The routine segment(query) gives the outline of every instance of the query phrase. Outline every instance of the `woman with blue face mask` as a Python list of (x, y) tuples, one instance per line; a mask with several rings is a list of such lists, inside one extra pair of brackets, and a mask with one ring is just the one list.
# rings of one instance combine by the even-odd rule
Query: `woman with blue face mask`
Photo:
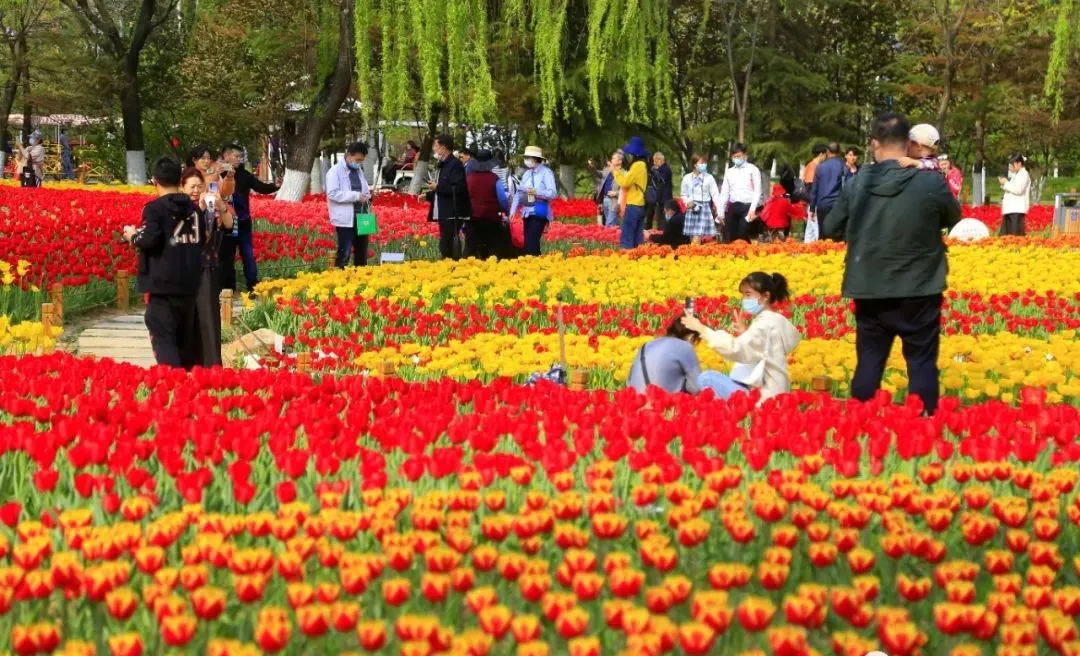
[[(760, 389), (761, 401), (790, 391), (790, 378), (786, 358), (797, 346), (801, 338), (800, 334), (787, 318), (775, 310), (777, 306), (788, 300), (790, 294), (786, 279), (779, 273), (753, 272), (740, 282), (739, 290), (742, 296), (741, 309), (733, 312), (733, 319), (730, 331), (710, 329), (694, 316), (686, 316), (682, 322), (689, 330), (699, 333), (703, 342), (725, 358), (735, 363), (730, 372), (704, 371), (698, 379), (702, 390), (711, 389), (718, 398), (728, 399), (736, 393)], [(748, 327), (743, 321), (742, 314), (750, 315), (752, 319)]]
[(681, 187), (681, 197), (686, 207), (683, 233), (694, 244), (700, 243), (702, 238), (715, 236), (715, 223), (714, 219), (719, 208), (720, 198), (719, 188), (715, 179), (708, 171), (708, 157), (697, 153), (692, 160), (693, 171), (683, 177)]

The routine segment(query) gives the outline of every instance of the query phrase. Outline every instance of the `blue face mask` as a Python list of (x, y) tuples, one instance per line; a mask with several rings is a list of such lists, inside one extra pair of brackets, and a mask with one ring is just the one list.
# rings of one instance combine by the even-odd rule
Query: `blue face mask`
[(759, 299), (757, 298), (744, 298), (742, 301), (742, 307), (743, 311), (753, 316), (758, 315), (764, 308)]
[(698, 172), (702, 173), (706, 173), (708, 168), (708, 167), (707, 163), (698, 163), (696, 168)]
[(746, 160), (743, 158), (738, 158), (738, 157), (732, 159), (732, 164), (736, 167), (740, 167), (744, 165)]
[(355, 170), (359, 170), (361, 167), (361, 163), (350, 161), (346, 161), (347, 165), (349, 169)]

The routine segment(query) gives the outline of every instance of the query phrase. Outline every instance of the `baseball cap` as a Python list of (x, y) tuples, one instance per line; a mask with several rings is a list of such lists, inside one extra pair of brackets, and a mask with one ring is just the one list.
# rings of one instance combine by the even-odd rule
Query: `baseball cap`
[(938, 131), (933, 125), (927, 124), (918, 124), (911, 128), (909, 132), (909, 140), (926, 147), (937, 147), (940, 140), (940, 136)]

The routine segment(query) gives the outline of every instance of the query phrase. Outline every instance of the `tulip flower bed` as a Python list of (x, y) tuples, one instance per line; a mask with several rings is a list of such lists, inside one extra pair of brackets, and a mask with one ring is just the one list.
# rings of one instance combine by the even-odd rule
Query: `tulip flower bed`
[[(119, 237), (124, 225), (140, 225), (142, 209), (151, 195), (77, 189), (24, 189), (0, 184), (0, 252), (8, 254), (0, 258), (0, 312), (16, 322), (37, 317), (48, 288), (55, 282), (64, 285), (65, 311), (69, 314), (107, 304), (115, 298), (114, 273), (120, 269), (136, 271), (137, 255)], [(255, 197), (252, 203), (255, 226), (255, 248), (263, 278), (292, 276), (297, 270), (324, 270), (336, 246), (334, 233), (326, 217), (325, 199), (315, 197), (300, 203), (287, 203)], [(372, 257), (384, 250), (406, 253), (409, 259), (437, 259), (437, 226), (426, 222), (426, 206), (411, 197), (389, 194), (378, 196), (375, 206), (380, 218), (380, 234), (373, 240)], [(617, 242), (617, 234), (594, 226), (554, 223), (547, 236), (551, 249), (595, 248)]]
[[(695, 297), (698, 315), (709, 325), (726, 325), (739, 299), (732, 297), (742, 276), (756, 270), (784, 272), (797, 296), (781, 310), (790, 316), (805, 339), (789, 360), (794, 386), (808, 389), (816, 376), (827, 375), (836, 382), (835, 392), (844, 394), (855, 364), (854, 323), (849, 303), (838, 297), (844, 252), (837, 244), (772, 244), (765, 246), (711, 247), (681, 250), (676, 254), (659, 249), (513, 262), (416, 263), (399, 270), (373, 268), (332, 272), (267, 283), (261, 290), (276, 299), (266, 314), (266, 325), (285, 336), (289, 349), (316, 352), (315, 367), (325, 370), (377, 370), (389, 361), (405, 378), (487, 380), (504, 375), (520, 381), (558, 361), (556, 300), (563, 300), (568, 365), (588, 371), (589, 386), (614, 389), (623, 385), (636, 351), (681, 312), (684, 297)], [(945, 392), (971, 400), (991, 398), (1013, 402), (1020, 387), (1031, 385), (1047, 389), (1053, 401), (1080, 401), (1080, 349), (1076, 348), (1076, 332), (1080, 325), (1080, 286), (1071, 272), (1080, 261), (1075, 241), (995, 241), (952, 248), (950, 279), (955, 290), (946, 294), (941, 362)], [(886, 391), (898, 394), (907, 388), (905, 369), (898, 343), (884, 383)], [(724, 370), (729, 365), (704, 346), (698, 351), (704, 367)], [(270, 365), (292, 366), (287, 357), (267, 360)]]
[(863, 405), (800, 392), (761, 405), (743, 394), (726, 403), (705, 396), (575, 393), (556, 386), (438, 382), (419, 384), (377, 377), (322, 377), (275, 371), (198, 370), (192, 374), (56, 356), (0, 359), (0, 500), (0, 632), (16, 654), (267, 653), (626, 654), (890, 654), (1077, 653), (1080, 606), (1080, 561), (1074, 563), (1080, 515), (1076, 486), (1080, 410), (1046, 403), (1046, 394), (1027, 388), (1014, 408), (997, 402), (966, 405), (947, 398), (933, 420), (882, 399)]

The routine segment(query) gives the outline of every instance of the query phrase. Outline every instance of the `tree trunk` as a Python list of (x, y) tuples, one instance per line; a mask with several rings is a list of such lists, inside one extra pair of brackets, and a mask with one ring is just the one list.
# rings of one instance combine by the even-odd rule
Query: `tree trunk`
[(980, 99), (977, 117), (975, 123), (975, 137), (976, 149), (975, 166), (980, 169), (985, 165), (986, 155), (986, 117), (988, 113), (987, 101), (985, 92), (989, 84), (989, 57), (982, 57), (980, 65)]
[(121, 69), (123, 83), (120, 93), (120, 100), (126, 155), (126, 173), (127, 183), (131, 185), (143, 185), (147, 183), (144, 137), (141, 119), (141, 102), (138, 75), (138, 59), (136, 55), (134, 63), (127, 59)]
[(25, 53), (18, 40), (11, 48), (12, 61), (8, 72), (8, 76), (3, 85), (3, 90), (0, 94), (0, 146), (8, 144), (9, 130), (8, 120), (15, 101), (24, 63)]
[(946, 55), (944, 81), (939, 106), (937, 113), (936, 124), (940, 135), (944, 140), (946, 132), (946, 120), (953, 89), (953, 82), (955, 74), (955, 61), (950, 47)]
[(425, 186), (434, 140), (437, 135), (440, 107), (436, 105), (429, 108), (428, 131), (423, 140), (415, 161), (413, 174), (408, 191), (410, 195), (419, 195)]
[(564, 198), (573, 198), (576, 194), (576, 184), (575, 169), (573, 165), (561, 164), (559, 167), (559, 181), (563, 189)]
[(22, 33), (17, 40), (18, 46), (24, 54), (21, 65), (21, 79), (23, 87), (23, 124), (24, 136), (28, 138), (33, 131), (32, 114), (33, 110), (30, 93), (29, 59), (25, 55), (28, 49), (25, 33)]
[(354, 20), (355, 0), (344, 0), (339, 18), (339, 32), (338, 55), (333, 71), (323, 80), (318, 94), (305, 113), (289, 156), (282, 185), (276, 197), (278, 200), (299, 201), (303, 198), (319, 148), (319, 144), (327, 129), (339, 111), (352, 86), (355, 65), (354, 30)]

